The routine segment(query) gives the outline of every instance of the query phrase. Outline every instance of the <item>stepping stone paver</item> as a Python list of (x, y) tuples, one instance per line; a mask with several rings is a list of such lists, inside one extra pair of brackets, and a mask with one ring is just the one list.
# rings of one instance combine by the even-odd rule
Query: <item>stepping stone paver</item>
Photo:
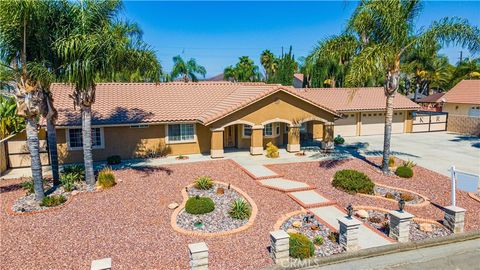
[(272, 178), (280, 176), (278, 174), (262, 165), (254, 164), (240, 164), (243, 168), (256, 178)]
[(302, 191), (292, 192), (288, 194), (293, 197), (299, 202), (305, 206), (312, 206), (316, 205), (330, 202), (329, 200), (322, 196), (320, 194), (313, 190), (308, 190), (306, 191)]
[[(392, 244), (392, 243), (377, 233), (373, 231), (362, 223), (360, 226), (358, 239), (360, 248), (362, 249)], [(311, 208), (309, 210), (326, 222), (332, 227), (339, 231), (339, 224), (337, 218), (346, 216), (347, 215), (335, 206), (327, 206), (325, 207)]]
[(265, 186), (274, 188), (279, 189), (285, 191), (303, 189), (309, 189), (310, 187), (309, 185), (303, 182), (302, 182), (280, 178), (268, 178), (270, 179), (260, 180), (260, 183)]

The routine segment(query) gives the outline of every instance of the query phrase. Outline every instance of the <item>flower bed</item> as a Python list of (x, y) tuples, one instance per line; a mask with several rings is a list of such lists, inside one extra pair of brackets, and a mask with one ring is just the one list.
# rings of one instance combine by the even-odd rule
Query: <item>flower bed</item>
[[(323, 244), (319, 245), (315, 245), (315, 256), (328, 256), (339, 253), (344, 252), (344, 248), (336, 242), (332, 242), (328, 237), (332, 231), (332, 230), (314, 218), (312, 222), (302, 222), (306, 214), (300, 214), (291, 217), (284, 222), (281, 226), (280, 229), (284, 230), (290, 233), (297, 232), (306, 235), (310, 240), (314, 241), (315, 237), (319, 236), (323, 237)], [(318, 230), (312, 230), (311, 227), (314, 226), (318, 226)], [(295, 227), (293, 223), (301, 224), (299, 227)]]
[(398, 201), (403, 197), (407, 205), (413, 205), (422, 204), (426, 200), (421, 196), (417, 194), (405, 191), (402, 191), (387, 187), (376, 184), (374, 188), (374, 194), (381, 197)]
[[(417, 241), (429, 238), (433, 238), (445, 236), (450, 235), (452, 232), (443, 226), (431, 223), (424, 223), (418, 222), (414, 220), (410, 227), (410, 241)], [(368, 218), (358, 218), (372, 227), (378, 230), (387, 236), (389, 236), (389, 219), (388, 214), (383, 213), (378, 211), (368, 210)]]
[[(64, 186), (59, 186), (53, 189), (53, 183), (51, 180), (47, 180), (44, 184), (45, 196), (63, 196), (67, 200), (63, 204), (67, 201), (74, 195), (78, 193), (87, 191), (87, 186), (84, 181), (76, 182), (73, 187), (72, 191), (65, 191)], [(42, 211), (53, 207), (41, 206), (39, 202), (35, 201), (35, 195), (36, 194), (32, 193), (19, 198), (15, 200), (12, 206), (13, 212), (18, 212), (20, 213)]]
[[(185, 230), (211, 233), (229, 231), (240, 227), (246, 224), (250, 219), (235, 219), (230, 216), (229, 212), (234, 201), (238, 199), (242, 199), (246, 201), (251, 209), (252, 207), (248, 202), (241, 194), (232, 188), (229, 189), (227, 185), (216, 183), (215, 182), (212, 188), (206, 190), (194, 188), (193, 186), (188, 188), (187, 193), (189, 197), (193, 197), (198, 196), (203, 197), (207, 197), (213, 200), (215, 208), (212, 212), (196, 215), (187, 213), (184, 208), (179, 212), (176, 218), (176, 222), (177, 226)], [(223, 189), (223, 194), (216, 192), (219, 188)]]

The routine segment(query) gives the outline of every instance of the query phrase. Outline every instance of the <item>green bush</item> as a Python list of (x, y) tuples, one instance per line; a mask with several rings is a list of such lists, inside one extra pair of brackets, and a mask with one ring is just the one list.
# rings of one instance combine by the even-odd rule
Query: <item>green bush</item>
[(41, 203), (40, 202), (40, 206), (51, 207), (57, 206), (63, 204), (66, 200), (66, 198), (62, 195), (54, 196), (56, 195), (52, 196), (44, 197)]
[[(27, 195), (35, 193), (34, 192), (34, 185), (33, 178), (30, 177), (29, 180), (21, 183), (20, 182), (20, 186), (23, 188)], [(48, 180), (44, 179), (42, 181), (43, 183), (44, 188)]]
[(65, 174), (62, 174), (60, 180), (61, 183), (64, 188), (65, 191), (68, 192), (72, 191), (74, 188), (74, 184), (75, 182), (78, 178), (78, 174), (74, 173), (69, 173)]
[(208, 189), (212, 188), (213, 184), (213, 180), (208, 176), (201, 176), (196, 179), (194, 183), (195, 188), (204, 190), (208, 190)]
[(102, 187), (103, 188), (109, 188), (115, 185), (116, 185), (115, 176), (110, 168), (107, 167), (103, 169), (98, 173), (97, 181), (97, 185)]
[(121, 157), (118, 155), (115, 155), (107, 157), (107, 164), (109, 165), (113, 165), (120, 164), (121, 162)]
[(83, 181), (85, 178), (85, 169), (83, 165), (70, 165), (64, 167), (62, 173), (65, 174), (71, 174), (75, 175), (75, 181)]
[(322, 245), (324, 242), (324, 240), (322, 236), (318, 235), (316, 236), (315, 237), (313, 243), (318, 246)]
[(395, 173), (400, 177), (405, 178), (411, 178), (413, 176), (413, 172), (412, 168), (404, 166), (400, 166), (402, 167), (398, 167)]
[(354, 170), (345, 169), (347, 170), (341, 170), (336, 172), (332, 181), (332, 185), (337, 188), (353, 194), (357, 193), (372, 194), (374, 193), (374, 184), (368, 176), (361, 172)]
[(331, 242), (338, 243), (339, 241), (339, 234), (340, 233), (336, 232), (331, 231), (328, 236), (328, 238)]
[(207, 197), (204, 197), (197, 196), (193, 197), (190, 197), (187, 201), (185, 207), (185, 211), (190, 214), (195, 214), (195, 215), (208, 213), (214, 211), (215, 207), (213, 200)]
[(251, 210), (249, 205), (245, 200), (241, 199), (236, 199), (232, 204), (229, 213), (230, 216), (235, 219), (241, 219), (241, 220), (249, 218), (251, 214)]
[(290, 245), (289, 250), (289, 255), (294, 258), (305, 259), (310, 257), (314, 255), (315, 249), (314, 245), (310, 239), (306, 236), (302, 234), (298, 233), (292, 233), (288, 235), (290, 235), (289, 244)]
[(266, 156), (269, 158), (278, 158), (279, 156), (279, 150), (277, 146), (275, 146), (272, 142), (268, 142), (266, 146)]
[(340, 135), (337, 135), (334, 139), (334, 144), (337, 145), (341, 145), (345, 143), (345, 139)]

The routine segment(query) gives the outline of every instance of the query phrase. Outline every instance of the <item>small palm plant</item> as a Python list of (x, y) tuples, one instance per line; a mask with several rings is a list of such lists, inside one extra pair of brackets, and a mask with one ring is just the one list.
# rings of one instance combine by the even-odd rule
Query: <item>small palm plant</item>
[(249, 204), (243, 199), (237, 199), (232, 203), (231, 208), (229, 212), (230, 216), (235, 219), (239, 219), (241, 220), (249, 218), (251, 214), (251, 210)]
[(195, 186), (195, 188), (199, 189), (206, 190), (210, 189), (213, 185), (213, 180), (208, 176), (201, 176), (196, 179), (194, 184)]

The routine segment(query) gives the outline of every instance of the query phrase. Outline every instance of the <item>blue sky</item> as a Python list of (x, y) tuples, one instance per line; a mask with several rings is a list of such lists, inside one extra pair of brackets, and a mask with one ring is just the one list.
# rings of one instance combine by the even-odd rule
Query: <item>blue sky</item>
[[(123, 16), (140, 24), (144, 34), (144, 40), (155, 49), (165, 71), (170, 72), (172, 65), (172, 57), (180, 54), (187, 58), (193, 57), (207, 69), (207, 78), (222, 72), (224, 68), (237, 62), (239, 56), (248, 55), (259, 65), (259, 55), (265, 49), (269, 49), (276, 54), (280, 54), (282, 45), (286, 51), (291, 44), (296, 58), (307, 55), (319, 40), (341, 32), (355, 7), (357, 2), (343, 1), (300, 2), (173, 2), (147, 1), (124, 1)], [(434, 20), (449, 16), (459, 16), (478, 26), (480, 21), (480, 2), (476, 1), (463, 2), (455, 1), (447, 2), (429, 1), (424, 3), (424, 9), (416, 23), (416, 27), (429, 26)], [(451, 63), (455, 63), (458, 59), (461, 48), (449, 47), (440, 51), (449, 57)], [(464, 57), (469, 56), (468, 52), (464, 49)]]

